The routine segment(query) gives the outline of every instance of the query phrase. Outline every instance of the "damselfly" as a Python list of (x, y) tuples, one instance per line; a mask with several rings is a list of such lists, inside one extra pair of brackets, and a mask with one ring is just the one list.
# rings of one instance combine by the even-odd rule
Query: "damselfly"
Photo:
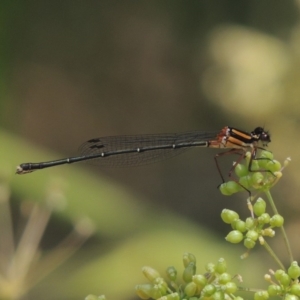
[(177, 155), (192, 147), (224, 148), (230, 150), (217, 154), (215, 157), (216, 164), (222, 179), (224, 183), (224, 180), (218, 164), (217, 159), (220, 155), (231, 153), (240, 154), (242, 159), (247, 151), (251, 150), (251, 158), (249, 166), (251, 172), (251, 162), (256, 156), (257, 149), (263, 149), (260, 144), (265, 148), (270, 141), (270, 134), (261, 127), (257, 127), (250, 133), (234, 128), (226, 126), (221, 131), (213, 132), (204, 132), (196, 131), (183, 133), (148, 135), (119, 136), (103, 137), (91, 139), (84, 143), (80, 147), (80, 156), (45, 162), (35, 163), (23, 163), (18, 166), (16, 170), (16, 174), (24, 174), (32, 172), (36, 170), (83, 161), (93, 161), (99, 165), (116, 166), (128, 166), (141, 165), (154, 162)]

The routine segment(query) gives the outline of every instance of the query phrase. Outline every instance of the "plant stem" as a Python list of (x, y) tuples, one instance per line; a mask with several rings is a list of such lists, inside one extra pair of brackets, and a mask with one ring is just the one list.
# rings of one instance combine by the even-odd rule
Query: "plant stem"
[[(291, 264), (294, 261), (293, 256), (290, 245), (286, 232), (283, 225), (280, 228), (283, 236), (285, 245), (289, 256), (290, 262)], [(278, 212), (275, 204), (271, 195), (270, 191), (269, 190), (265, 192), (265, 193), (271, 206), (274, 213), (274, 214), (278, 214)]]
[(266, 241), (264, 239), (264, 243), (263, 241), (262, 245), (267, 251), (271, 256), (277, 263), (282, 270), (286, 271), (286, 270), (283, 264), (275, 253)]

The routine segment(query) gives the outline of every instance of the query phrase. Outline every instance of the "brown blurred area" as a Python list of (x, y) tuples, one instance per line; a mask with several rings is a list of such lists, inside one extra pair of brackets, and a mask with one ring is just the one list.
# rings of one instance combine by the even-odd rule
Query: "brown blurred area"
[[(5, 88), (2, 93), (0, 102), (1, 127), (38, 147), (55, 151), (63, 157), (74, 156), (79, 145), (90, 138), (113, 135), (176, 132), (195, 130), (218, 130), (227, 125), (251, 132), (256, 126), (263, 126), (272, 133), (269, 148), (278, 160), (283, 160), (288, 156), (292, 156), (292, 163), (285, 172), (284, 179), (274, 188), (281, 202), (277, 204), (290, 218), (287, 228), (297, 229), (299, 208), (298, 191), (300, 184), (296, 171), (300, 161), (297, 156), (299, 147), (300, 93), (300, 58), (299, 1), (217, 1), (135, 1), (131, 0), (73, 1), (39, 1), (29, 0), (3, 4), (2, 55), (3, 59), (1, 75)], [(227, 232), (218, 216), (224, 205), (247, 212), (245, 201), (246, 195), (239, 194), (224, 200), (217, 188), (221, 181), (213, 160), (216, 151), (208, 149), (194, 149), (176, 158), (152, 165), (130, 168), (101, 168), (87, 165), (96, 175), (100, 174), (121, 184), (146, 201), (166, 210), (181, 215), (215, 231), (222, 236)], [(225, 158), (223, 167), (225, 174), (233, 160)], [(22, 157), (20, 163), (24, 161), (35, 161), (35, 157)]]

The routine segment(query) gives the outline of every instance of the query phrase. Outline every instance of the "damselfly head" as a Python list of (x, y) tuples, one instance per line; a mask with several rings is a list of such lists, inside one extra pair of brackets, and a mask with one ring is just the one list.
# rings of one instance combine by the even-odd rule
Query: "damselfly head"
[(267, 146), (270, 141), (271, 143), (270, 135), (267, 130), (266, 132), (263, 127), (258, 127), (257, 128), (256, 127), (252, 133), (251, 131), (252, 138), (256, 139), (258, 141), (262, 141), (263, 146)]

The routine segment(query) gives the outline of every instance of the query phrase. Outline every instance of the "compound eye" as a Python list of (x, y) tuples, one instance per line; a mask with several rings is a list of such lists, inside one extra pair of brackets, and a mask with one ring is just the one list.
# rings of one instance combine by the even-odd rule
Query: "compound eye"
[(255, 128), (254, 132), (256, 135), (265, 134), (263, 128), (262, 127), (258, 127), (256, 128)]

